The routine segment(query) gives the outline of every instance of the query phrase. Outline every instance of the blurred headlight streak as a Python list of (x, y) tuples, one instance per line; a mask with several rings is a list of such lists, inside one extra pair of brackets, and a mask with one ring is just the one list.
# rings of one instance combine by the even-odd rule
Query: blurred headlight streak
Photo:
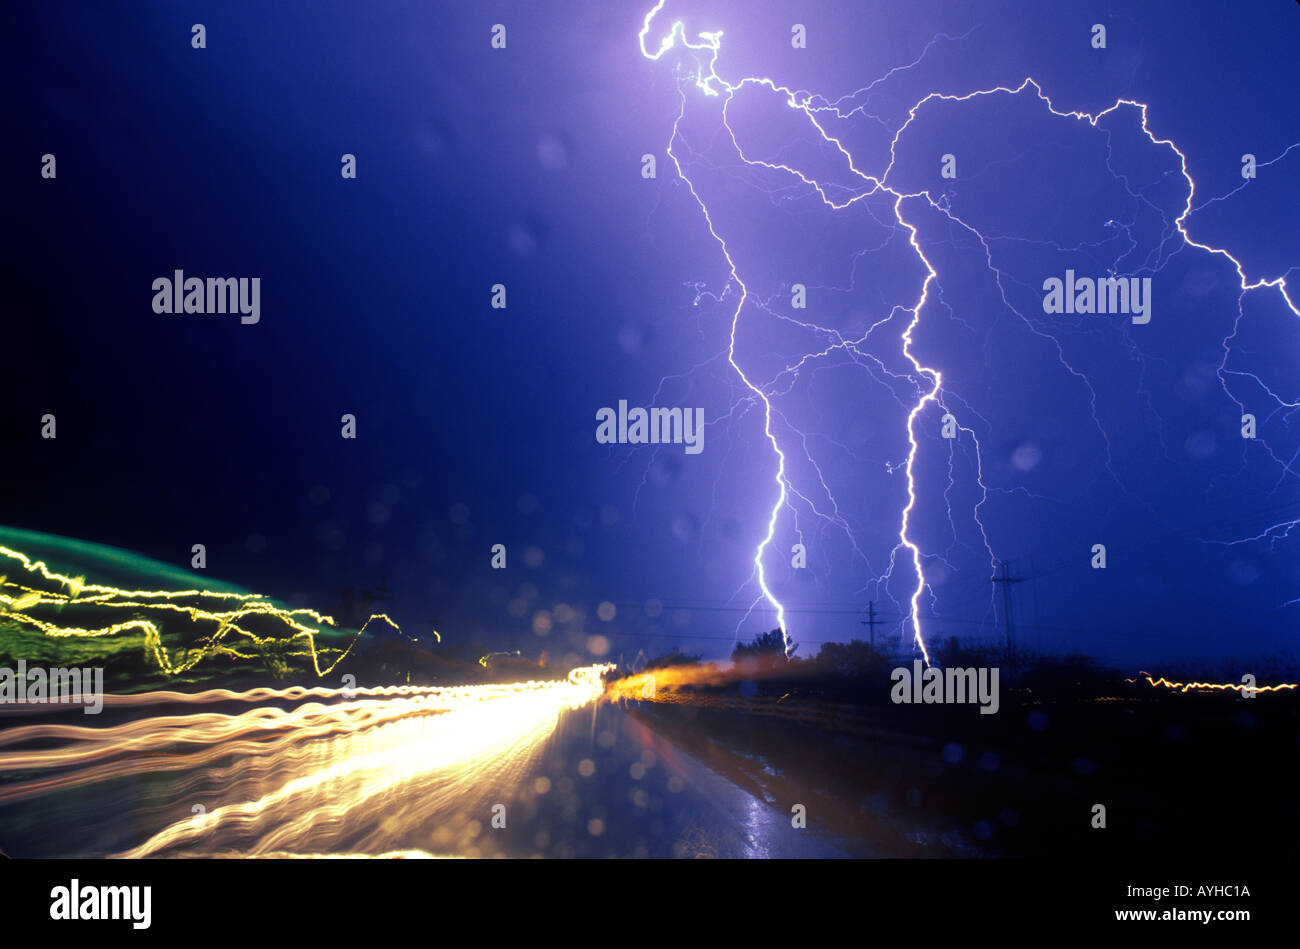
[[(39, 776), (3, 787), (0, 804), (117, 777), (162, 771), (196, 771), (192, 788), (182, 781), (175, 790), (183, 797), (169, 814), (186, 814), (119, 856), (288, 855), (430, 853), (409, 843), (426, 840), (440, 851), (456, 849), (457, 841), (437, 838), (439, 808), (464, 808), (485, 794), (500, 796), (525, 780), (527, 768), (566, 710), (582, 707), (602, 695), (605, 664), (573, 670), (565, 680), (446, 688), (267, 690), (236, 694), (217, 689), (180, 699), (189, 702), (288, 699), (309, 695), (336, 698), (337, 702), (308, 701), (290, 709), (258, 707), (236, 714), (160, 715), (104, 729), (45, 724), (7, 729), (0, 736), (0, 773), (34, 772)], [(175, 692), (131, 697), (125, 704), (178, 701)], [(190, 801), (212, 801), (191, 809)]]

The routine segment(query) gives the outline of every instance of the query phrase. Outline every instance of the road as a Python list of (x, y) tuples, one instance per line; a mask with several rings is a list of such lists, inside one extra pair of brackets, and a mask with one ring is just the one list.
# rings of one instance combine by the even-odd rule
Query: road
[(0, 734), (0, 847), (12, 857), (316, 855), (492, 857), (842, 857), (846, 854), (812, 830), (793, 827), (789, 807), (766, 803), (709, 768), (620, 707), (556, 685), (516, 691), (424, 690), (432, 694), (202, 702), (157, 699), (145, 707), (108, 707), (102, 721), (65, 712), (51, 725), (33, 726), (28, 718)]

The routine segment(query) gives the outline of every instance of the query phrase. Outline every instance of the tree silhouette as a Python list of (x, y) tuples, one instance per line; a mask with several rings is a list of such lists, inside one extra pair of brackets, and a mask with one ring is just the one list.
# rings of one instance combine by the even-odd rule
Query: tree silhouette
[[(739, 643), (734, 647), (731, 657), (733, 662), (746, 658), (755, 658), (761, 660), (773, 659), (786, 656), (785, 643), (781, 630), (777, 628), (759, 636), (749, 643)], [(791, 656), (799, 646), (793, 642), (790, 649)]]
[(691, 655), (681, 652), (679, 648), (674, 648), (670, 653), (650, 660), (645, 665), (645, 669), (653, 669), (684, 665), (691, 665), (700, 663), (702, 657), (698, 655)]
[(823, 643), (815, 661), (822, 667), (822, 674), (834, 677), (857, 679), (863, 679), (876, 676), (888, 670), (891, 660), (882, 652), (878, 651), (868, 643), (860, 640), (853, 640), (847, 644), (834, 642)]

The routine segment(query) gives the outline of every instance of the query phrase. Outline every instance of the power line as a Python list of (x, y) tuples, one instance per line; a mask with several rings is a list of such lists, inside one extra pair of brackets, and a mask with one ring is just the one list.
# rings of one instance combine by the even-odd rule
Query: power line
[[(664, 611), (675, 610), (693, 612), (761, 613), (772, 614), (778, 612), (774, 607), (756, 606), (752, 607), (673, 605), (660, 604), (658, 608)], [(834, 608), (805, 608), (785, 607), (784, 613), (840, 615), (860, 615), (861, 608), (846, 609)], [(621, 609), (642, 609), (647, 605), (643, 602), (614, 602), (615, 606)]]
[(881, 624), (883, 622), (875, 619), (876, 615), (874, 608), (874, 601), (868, 600), (868, 619), (860, 622), (863, 625), (867, 625), (869, 628), (870, 646), (874, 649), (874, 627)]
[(1007, 662), (1011, 661), (1013, 655), (1010, 589), (1011, 584), (1021, 582), (1023, 578), (1009, 576), (1008, 562), (1004, 560), (1000, 562), (1001, 576), (993, 578), (992, 582), (1001, 585), (1002, 591)]

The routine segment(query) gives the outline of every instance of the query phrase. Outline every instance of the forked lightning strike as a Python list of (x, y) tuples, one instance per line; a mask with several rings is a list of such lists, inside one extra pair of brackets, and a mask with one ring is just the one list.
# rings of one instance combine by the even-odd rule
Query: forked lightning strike
[[(1228, 251), (1194, 240), (1186, 230), (1195, 195), (1195, 184), (1188, 172), (1186, 156), (1171, 140), (1158, 138), (1148, 126), (1148, 105), (1124, 98), (1097, 114), (1058, 110), (1036, 81), (1028, 77), (1016, 87), (1000, 86), (962, 94), (931, 92), (915, 103), (890, 142), (888, 166), (877, 176), (858, 169), (849, 150), (818, 121), (818, 112), (845, 119), (862, 107), (841, 111), (840, 102), (851, 101), (865, 89), (833, 101), (783, 86), (770, 78), (750, 76), (731, 83), (716, 72), (723, 31), (700, 32), (693, 42), (678, 19), (653, 44), (651, 27), (667, 1), (659, 0), (645, 15), (638, 39), (642, 56), (654, 62), (678, 46), (691, 52), (699, 66), (686, 79), (705, 96), (722, 98), (721, 121), (741, 161), (748, 165), (788, 174), (816, 193), (823, 204), (838, 211), (875, 194), (892, 197), (894, 215), (926, 272), (913, 307), (901, 308), (912, 316), (901, 335), (902, 353), (911, 365), (918, 396), (907, 412), (906, 503), (900, 511), (898, 539), (885, 574), (873, 581), (886, 590), (901, 550), (909, 557), (916, 576), (904, 622), (910, 620), (915, 645), (929, 666), (930, 659), (921, 622), (920, 603), (929, 586), (925, 576), (922, 553), (910, 530), (918, 502), (915, 468), (920, 448), (916, 432), (917, 418), (932, 404), (943, 406), (946, 396), (961, 397), (944, 389), (941, 371), (921, 363), (911, 346), (937, 272), (921, 247), (917, 227), (904, 215), (904, 201), (919, 199), (979, 240), (1006, 306), (1023, 319), (1033, 332), (1052, 340), (1064, 370), (1088, 388), (1094, 421), (1106, 445), (1108, 471), (1110, 441), (1096, 415), (1096, 393), (1089, 378), (1069, 364), (1058, 340), (1031, 324), (1007, 299), (1001, 272), (993, 263), (989, 241), (974, 227), (957, 217), (943, 198), (937, 199), (927, 190), (904, 192), (887, 183), (895, 167), (897, 143), (925, 105), (934, 101), (964, 102), (987, 95), (1018, 95), (1031, 89), (1053, 115), (1085, 122), (1096, 128), (1103, 118), (1125, 107), (1139, 110), (1143, 135), (1153, 144), (1173, 150), (1188, 189), (1185, 206), (1173, 225), (1181, 244), (1227, 259), (1236, 270), (1240, 291), (1237, 320), (1230, 335), (1223, 340), (1224, 358), (1218, 375), (1225, 394), (1240, 406), (1227, 387), (1229, 346), (1241, 320), (1241, 299), (1249, 290), (1276, 289), (1292, 314), (1300, 316), (1284, 277), (1249, 279), (1243, 264)], [(736, 93), (753, 84), (783, 95), (787, 107), (804, 115), (826, 144), (839, 151), (851, 171), (868, 187), (838, 202), (830, 196), (828, 184), (789, 165), (747, 158), (728, 121), (727, 108)], [(725, 240), (715, 227), (711, 210), (686, 172), (675, 150), (687, 104), (687, 85), (681, 84), (681, 108), (673, 124), (667, 152), (702, 213), (710, 233), (720, 246), (729, 271), (726, 291), (711, 296), (720, 301), (734, 283), (740, 294), (732, 314), (727, 358), (742, 383), (763, 406), (765, 435), (776, 457), (775, 500), (767, 519), (767, 530), (755, 550), (753, 575), (761, 592), (751, 609), (764, 599), (773, 607), (788, 653), (791, 649), (784, 605), (770, 587), (763, 560), (775, 536), (782, 510), (788, 507), (798, 523), (790, 495), (808, 502), (815, 514), (850, 532), (842, 517), (822, 514), (788, 481), (786, 452), (774, 429), (773, 385), (756, 383), (736, 360), (736, 335), (750, 292)], [(810, 353), (778, 375), (796, 374), (805, 363), (842, 349), (872, 360), (873, 356), (857, 349), (877, 327), (893, 316), (897, 307), (856, 340), (844, 339), (836, 330), (808, 323), (809, 327), (838, 341), (822, 353)], [(972, 428), (959, 428), (975, 443), (976, 481), (982, 496), (972, 510), (994, 570), (997, 563), (979, 512), (987, 497), (980, 446)], [(1261, 440), (1270, 457), (1282, 468), (1282, 477), (1296, 473)], [(837, 513), (839, 508), (815, 461), (808, 457)], [(1295, 407), (1264, 387), (1281, 407)], [(1160, 242), (1161, 251), (1174, 235), (1168, 232)], [(939, 37), (933, 38), (921, 54), (922, 58)], [(1173, 254), (1167, 254), (1156, 270), (1161, 269)], [(892, 68), (887, 76), (909, 66)]]

